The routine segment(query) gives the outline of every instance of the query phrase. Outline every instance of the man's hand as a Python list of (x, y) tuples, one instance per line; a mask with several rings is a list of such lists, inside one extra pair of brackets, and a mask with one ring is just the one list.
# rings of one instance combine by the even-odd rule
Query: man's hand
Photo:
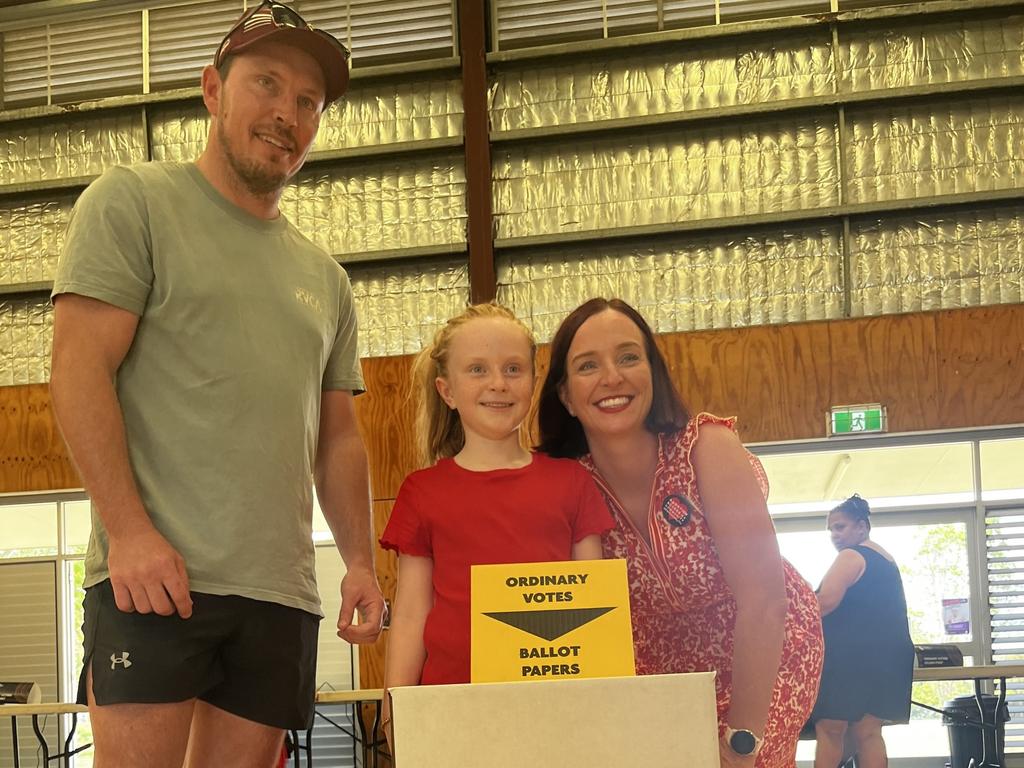
[[(385, 615), (385, 603), (375, 573), (370, 568), (357, 568), (348, 570), (341, 584), (341, 596), (342, 600), (337, 627), (340, 638), (354, 644), (367, 644), (375, 642), (383, 626)], [(360, 623), (353, 625), (354, 611), (358, 611)]]
[(192, 603), (184, 559), (157, 530), (150, 526), (140, 531), (109, 538), (108, 567), (116, 604), (122, 612), (156, 613), (166, 617), (176, 613), (185, 620), (192, 615)]

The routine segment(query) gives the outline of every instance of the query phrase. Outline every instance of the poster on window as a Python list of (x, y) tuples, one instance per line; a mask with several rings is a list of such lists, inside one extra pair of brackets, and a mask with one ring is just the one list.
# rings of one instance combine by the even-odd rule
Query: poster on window
[(970, 622), (968, 598), (948, 598), (942, 600), (943, 619), (946, 635), (965, 635), (970, 634)]

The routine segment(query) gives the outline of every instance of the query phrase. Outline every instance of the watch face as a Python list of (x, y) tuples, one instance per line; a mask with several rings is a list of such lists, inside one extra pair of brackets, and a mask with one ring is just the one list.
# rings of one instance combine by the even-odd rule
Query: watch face
[(736, 730), (730, 738), (729, 743), (732, 750), (739, 755), (750, 755), (754, 752), (756, 745), (756, 740), (754, 736), (751, 732), (743, 730)]

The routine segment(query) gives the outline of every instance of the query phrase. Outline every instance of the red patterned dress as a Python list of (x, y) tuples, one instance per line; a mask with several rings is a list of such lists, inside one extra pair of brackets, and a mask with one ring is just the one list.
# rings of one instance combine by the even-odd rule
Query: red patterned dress
[[(597, 471), (589, 455), (580, 460), (593, 473), (618, 526), (603, 536), (605, 558), (626, 558), (628, 565), (637, 674), (716, 671), (717, 702), (720, 731), (729, 707), (732, 687), (731, 669), (736, 605), (724, 576), (702, 505), (690, 453), (703, 424), (718, 424), (733, 428), (735, 421), (703, 413), (692, 419), (682, 431), (661, 436), (652, 503), (649, 517), (650, 547), (642, 538)], [(797, 738), (815, 702), (823, 656), (823, 641), (819, 606), (810, 586), (787, 561), (783, 561), (789, 606), (779, 674), (776, 681), (762, 749), (757, 756), (756, 768), (794, 767)], [(767, 479), (759, 461), (750, 458), (766, 496)]]

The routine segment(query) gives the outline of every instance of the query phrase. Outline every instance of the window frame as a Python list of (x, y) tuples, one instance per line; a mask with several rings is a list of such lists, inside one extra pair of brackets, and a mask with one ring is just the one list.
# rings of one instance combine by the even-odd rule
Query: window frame
[[(980, 665), (993, 663), (992, 618), (989, 602), (988, 553), (986, 547), (986, 519), (992, 514), (1004, 510), (1024, 509), (1024, 496), (986, 501), (982, 470), (981, 445), (989, 441), (1024, 438), (1024, 423), (1003, 426), (864, 435), (846, 435), (837, 437), (747, 444), (747, 448), (756, 456), (808, 453), (970, 442), (972, 455), (973, 501), (944, 504), (907, 504), (884, 507), (873, 520), (874, 526), (960, 522), (966, 522), (968, 554), (968, 577), (972, 633), (970, 642), (953, 643)], [(814, 530), (816, 525), (824, 526), (827, 510), (776, 514), (772, 518), (778, 533)], [(1011, 743), (1011, 738), (1019, 738), (1024, 729), (1010, 729), (1015, 723), (1012, 719), (1007, 728), (1007, 749), (1015, 749), (1007, 755), (1011, 765), (1020, 765), (1020, 742)], [(928, 764), (926, 757), (893, 759), (893, 765), (914, 768)], [(994, 681), (982, 681), (981, 690), (992, 694)]]
[[(53, 504), (57, 520), (57, 554), (20, 557), (0, 558), (0, 566), (30, 563), (53, 563), (55, 571), (55, 597), (56, 605), (58, 698), (63, 702), (70, 701), (77, 695), (77, 684), (71, 667), (74, 657), (75, 634), (73, 630), (74, 607), (73, 603), (72, 564), (85, 558), (85, 553), (68, 553), (65, 532), (65, 502), (88, 500), (84, 490), (69, 489), (50, 492), (0, 493), (0, 511), (3, 507), (27, 504)], [(70, 730), (71, 720), (70, 715), (61, 715), (57, 722), (59, 743), (63, 744)]]

